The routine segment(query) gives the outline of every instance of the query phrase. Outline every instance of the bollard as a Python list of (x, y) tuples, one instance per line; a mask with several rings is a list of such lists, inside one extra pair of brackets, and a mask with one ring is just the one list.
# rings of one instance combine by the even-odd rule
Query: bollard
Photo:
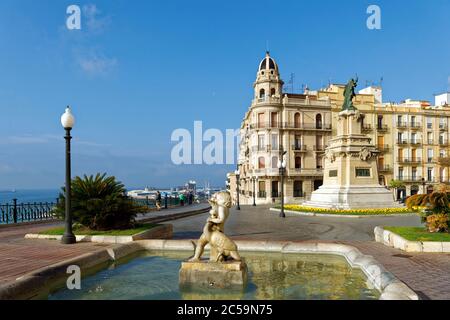
[(167, 209), (168, 209), (168, 197), (166, 193), (165, 198), (165, 203), (164, 208)]

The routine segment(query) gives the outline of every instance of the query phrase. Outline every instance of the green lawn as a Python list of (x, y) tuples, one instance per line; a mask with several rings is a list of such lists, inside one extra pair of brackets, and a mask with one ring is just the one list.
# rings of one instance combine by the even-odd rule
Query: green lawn
[[(88, 235), (92, 236), (96, 235), (117, 236), (131, 236), (142, 232), (150, 229), (158, 225), (154, 224), (138, 224), (135, 228), (129, 229), (119, 230), (99, 231), (91, 230), (85, 227), (79, 227), (74, 229), (73, 231), (75, 235)], [(64, 235), (64, 227), (59, 227), (39, 232), (39, 234), (46, 235)]]
[(390, 231), (399, 235), (407, 240), (412, 241), (428, 241), (443, 242), (450, 241), (450, 233), (428, 233), (424, 227), (384, 227), (384, 229)]

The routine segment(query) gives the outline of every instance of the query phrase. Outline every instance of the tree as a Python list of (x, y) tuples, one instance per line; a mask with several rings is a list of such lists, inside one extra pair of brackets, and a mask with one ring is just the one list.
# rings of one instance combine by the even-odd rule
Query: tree
[(396, 199), (397, 197), (397, 190), (405, 187), (405, 185), (402, 181), (398, 180), (391, 180), (389, 183), (389, 187), (393, 189), (394, 189), (395, 197)]
[(443, 232), (448, 231), (449, 222), (448, 224), (450, 209), (450, 203), (449, 194), (445, 191), (441, 191), (442, 187), (441, 190), (432, 192), (431, 194), (417, 194), (408, 198), (406, 204), (409, 209), (416, 210), (421, 208), (425, 208), (422, 212), (422, 221), (426, 223), (428, 231), (433, 232)]
[[(95, 177), (93, 176), (76, 177), (72, 180), (71, 185), (72, 208), (73, 220), (93, 230), (127, 229), (133, 226), (135, 221), (135, 217), (137, 213), (146, 211), (143, 207), (136, 205), (131, 198), (127, 197), (124, 185), (116, 180), (114, 176), (106, 177), (106, 173), (102, 175), (98, 173)], [(59, 197), (59, 202), (55, 212), (60, 216), (64, 218), (65, 208), (65, 188), (63, 187)]]

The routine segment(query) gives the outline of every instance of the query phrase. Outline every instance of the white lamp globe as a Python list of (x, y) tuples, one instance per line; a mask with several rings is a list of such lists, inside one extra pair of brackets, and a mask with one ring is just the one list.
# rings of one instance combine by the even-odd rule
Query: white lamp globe
[(278, 159), (277, 166), (279, 168), (283, 167), (282, 166), (282, 162), (279, 160)]
[(61, 117), (61, 122), (62, 126), (66, 129), (72, 129), (75, 123), (75, 119), (71, 111), (70, 107), (67, 107), (64, 114)]
[(239, 170), (235, 170), (235, 175), (239, 175)]

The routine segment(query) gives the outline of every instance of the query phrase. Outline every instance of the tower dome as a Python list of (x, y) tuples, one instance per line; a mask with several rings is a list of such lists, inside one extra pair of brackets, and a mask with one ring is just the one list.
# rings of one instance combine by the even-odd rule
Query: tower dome
[(270, 54), (267, 50), (265, 58), (262, 60), (259, 66), (259, 71), (268, 70), (268, 71), (273, 70), (277, 72), (278, 72), (278, 67), (275, 61), (271, 56), (270, 58)]

